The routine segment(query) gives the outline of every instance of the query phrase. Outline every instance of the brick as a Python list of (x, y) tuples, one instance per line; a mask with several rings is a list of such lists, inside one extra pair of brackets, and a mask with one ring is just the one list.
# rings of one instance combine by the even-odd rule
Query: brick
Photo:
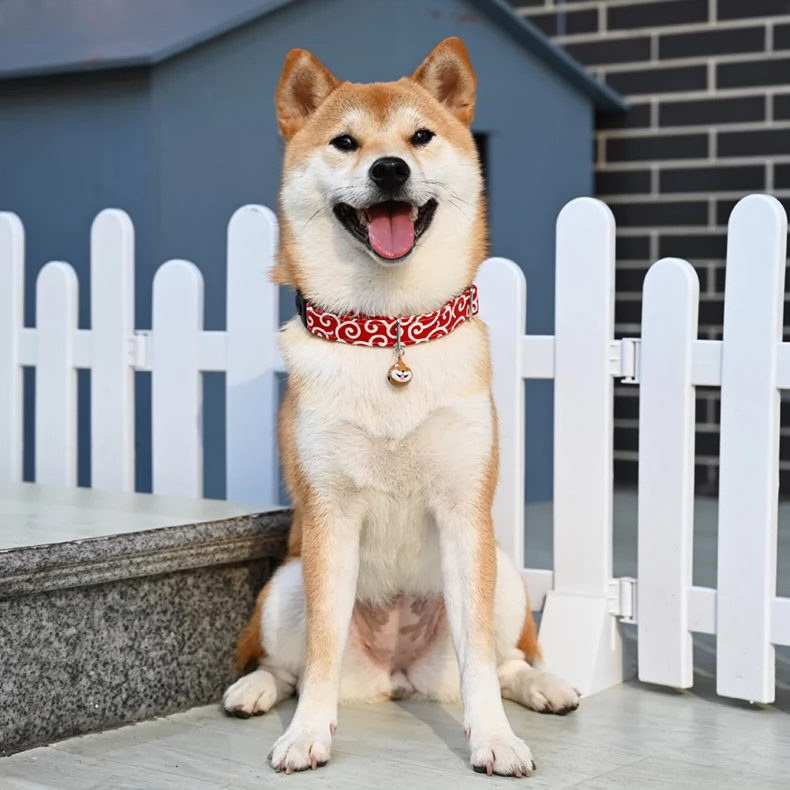
[(702, 456), (717, 458), (719, 454), (720, 439), (718, 430), (697, 430), (695, 433), (695, 456), (699, 457)]
[(721, 326), (723, 324), (724, 308), (724, 303), (722, 299), (705, 299), (704, 297), (700, 299), (699, 308), (699, 322), (700, 326), (709, 325)]
[(659, 188), (662, 193), (687, 192), (765, 190), (765, 167), (761, 165), (748, 165), (750, 166), (686, 168), (674, 168), (661, 171), (659, 175)]
[(726, 273), (726, 268), (723, 264), (715, 269), (715, 275), (714, 288), (715, 292), (720, 293), (724, 293), (725, 289)]
[(773, 33), (773, 50), (783, 50), (790, 49), (790, 24), (783, 25), (775, 25)]
[(636, 485), (638, 482), (638, 461), (630, 460), (615, 459), (613, 463), (614, 476), (617, 481), (625, 485)]
[(709, 125), (763, 121), (766, 116), (766, 103), (764, 95), (728, 98), (698, 99), (683, 101), (672, 101), (662, 102), (659, 106), (659, 126)]
[(640, 301), (626, 301), (618, 299), (615, 304), (615, 324), (641, 324), (641, 316), (642, 306)]
[(625, 129), (649, 127), (651, 124), (651, 108), (649, 103), (643, 104), (633, 104), (624, 112), (612, 112), (598, 113), (596, 116), (596, 129), (601, 130)]
[(729, 28), (699, 32), (661, 35), (659, 39), (659, 59), (667, 59), (742, 53), (765, 51), (766, 39), (765, 27)]
[[(564, 29), (566, 35), (571, 35), (598, 32), (598, 13), (596, 9), (577, 10), (564, 13)], [(548, 36), (560, 35), (561, 25), (558, 12), (530, 14), (524, 17), (526, 21), (534, 24)]]
[(644, 279), (649, 267), (645, 266), (644, 268), (636, 269), (617, 269), (616, 274), (616, 293), (641, 293), (643, 289)]
[(703, 65), (646, 69), (612, 72), (606, 75), (606, 82), (616, 90), (623, 94), (641, 95), (672, 92), (681, 92), (707, 89), (707, 66)]
[(772, 16), (790, 13), (790, 0), (717, 0), (717, 20), (750, 19), (759, 17)]
[(790, 119), (790, 94), (781, 94), (779, 95), (775, 95), (773, 101), (773, 116), (775, 120), (786, 120)]
[(767, 130), (732, 132), (723, 132), (718, 135), (717, 146), (718, 157), (753, 156), (767, 156), (785, 154), (790, 154), (790, 129), (767, 129)]
[(708, 158), (708, 134), (690, 134), (666, 136), (656, 135), (609, 139), (606, 143), (606, 159), (610, 162), (641, 161)]
[(688, 201), (684, 202), (674, 201), (672, 202), (632, 202), (610, 205), (618, 225), (622, 227), (656, 227), (702, 225), (708, 225), (708, 201)]
[(717, 89), (757, 86), (780, 85), (787, 84), (790, 73), (790, 58), (767, 58), (767, 59), (718, 64), (716, 68), (716, 85)]
[(708, 0), (664, 0), (664, 2), (658, 2), (639, 4), (631, 6), (619, 6), (607, 8), (607, 30), (623, 29), (646, 28), (701, 22), (708, 21)]
[(667, 235), (659, 237), (659, 257), (678, 257), (690, 260), (723, 260), (726, 256), (726, 234), (701, 234)]
[(715, 496), (718, 491), (718, 467), (714, 464), (707, 464), (704, 463), (695, 465), (695, 488), (701, 494)]
[(614, 445), (618, 450), (634, 451), (638, 451), (639, 447), (639, 433), (637, 428), (629, 427), (615, 427), (614, 432)]
[(628, 194), (651, 193), (651, 174), (649, 170), (635, 170), (633, 171), (609, 171), (596, 173), (595, 190), (597, 195), (611, 195)]
[(708, 421), (708, 398), (697, 398), (695, 402), (695, 421), (699, 424), (706, 424)]
[(651, 42), (648, 36), (619, 39), (613, 39), (565, 45), (566, 52), (585, 65), (592, 65), (635, 62), (642, 60), (651, 60)]
[(614, 420), (627, 419), (638, 419), (639, 415), (639, 398), (636, 396), (619, 396), (616, 394), (614, 400)]
[(619, 260), (649, 260), (651, 256), (650, 253), (650, 238), (647, 236), (618, 236), (616, 239), (616, 258)]
[(718, 431), (697, 431), (695, 435), (695, 456), (707, 456), (718, 457), (719, 453), (719, 435)]
[(790, 189), (790, 164), (776, 164), (774, 167), (774, 189)]

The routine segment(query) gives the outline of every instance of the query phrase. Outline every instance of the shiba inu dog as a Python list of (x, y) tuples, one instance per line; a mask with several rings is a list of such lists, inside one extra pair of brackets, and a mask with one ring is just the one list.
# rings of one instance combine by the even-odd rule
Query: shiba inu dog
[(282, 330), (281, 343), (289, 374), (289, 390), (281, 411), (279, 434), (285, 477), (295, 508), (287, 559), (264, 588), (236, 650), (239, 665), (258, 665), (227, 690), (222, 701), (226, 713), (244, 717), (264, 713), (296, 691), (300, 696), (294, 719), (268, 756), (275, 770), (289, 772), (322, 766), (329, 760), (339, 701), (378, 701), (412, 696), (442, 701), (462, 700), (473, 769), (490, 774), (528, 776), (535, 767), (530, 749), (514, 734), (504, 712), (502, 696), (540, 712), (568, 713), (579, 705), (579, 692), (543, 669), (527, 592), (517, 567), (495, 544), (491, 512), (498, 471), (497, 421), (491, 393), (491, 367), (486, 326), (478, 319), (474, 276), (487, 251), (486, 212), (478, 155), (470, 129), (475, 107), (476, 78), (461, 40), (448, 38), (437, 46), (411, 77), (383, 85), (340, 82), (306, 50), (289, 52), (275, 97), (279, 127), (287, 142), (281, 198), (281, 250), (275, 279), (296, 289), (299, 314)]

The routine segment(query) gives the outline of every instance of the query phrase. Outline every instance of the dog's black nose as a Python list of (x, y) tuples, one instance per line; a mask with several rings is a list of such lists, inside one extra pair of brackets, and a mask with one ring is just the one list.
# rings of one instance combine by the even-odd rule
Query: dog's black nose
[(387, 192), (394, 193), (403, 186), (410, 176), (410, 169), (407, 163), (403, 159), (396, 157), (384, 157), (375, 161), (371, 167), (369, 173), (371, 178), (383, 191)]

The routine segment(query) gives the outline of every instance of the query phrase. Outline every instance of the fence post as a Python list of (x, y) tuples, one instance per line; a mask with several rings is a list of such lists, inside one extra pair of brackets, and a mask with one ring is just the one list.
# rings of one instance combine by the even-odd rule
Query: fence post
[(152, 465), (154, 493), (196, 498), (202, 496), (203, 484), (202, 399), (202, 378), (199, 365), (199, 354), (204, 312), (203, 278), (197, 267), (189, 261), (171, 260), (160, 267), (153, 280), (152, 353)]
[(558, 216), (556, 242), (554, 524), (554, 588), (547, 597), (540, 636), (547, 664), (587, 695), (609, 687), (624, 680), (621, 634), (616, 620), (609, 612), (609, 590), (612, 577), (613, 425), (613, 382), (611, 370), (614, 312), (615, 222), (608, 206), (592, 198), (578, 198), (567, 204)]
[(520, 569), (524, 567), (524, 516), (525, 502), (524, 479), (525, 472), (524, 381), (521, 375), (521, 342), (526, 328), (526, 282), (523, 272), (514, 262), (501, 258), (491, 258), (484, 262), (478, 274), (477, 283), (480, 289), (481, 317), (488, 327), (493, 371), (493, 396), (499, 420), (499, 480), (493, 507), (493, 520), (496, 538), (501, 547), (512, 557)]
[(278, 393), (275, 369), (279, 325), (278, 288), (270, 279), (278, 244), (278, 227), (275, 214), (263, 206), (247, 205), (237, 210), (229, 223), (227, 245), (227, 353), (226, 388), (226, 495), (229, 500), (253, 503), (276, 504), (279, 500), (279, 470), (277, 436)]
[(74, 341), (77, 328), (78, 284), (76, 274), (69, 264), (61, 262), (50, 262), (38, 274), (36, 290), (36, 326), (37, 349), (35, 407), (35, 481), (40, 484), (67, 486), (75, 486), (77, 482), (77, 454), (76, 369), (74, 365)]
[(134, 330), (134, 232), (130, 217), (121, 210), (107, 209), (97, 215), (91, 229), (91, 334), (92, 348), (91, 395), (91, 486), (95, 488), (122, 491), (134, 491), (134, 374), (130, 359), (130, 346)]
[(19, 362), (19, 333), (23, 326), (24, 252), (24, 228), (18, 217), (14, 213), (0, 212), (0, 383), (0, 482), (19, 482), (22, 478), (22, 372)]
[(718, 545), (717, 641), (717, 692), (724, 696), (765, 703), (775, 700), (775, 650), (771, 642), (771, 607), (776, 591), (780, 395), (777, 386), (777, 350), (781, 344), (786, 256), (787, 218), (781, 204), (771, 196), (755, 195), (742, 199), (732, 212), (728, 228), (722, 368)]
[(652, 266), (647, 275), (644, 286), (640, 372), (638, 527), (638, 667), (640, 681), (686, 689), (693, 685), (692, 637), (689, 628), (689, 592), (692, 581), (694, 474), (695, 389), (692, 383), (692, 345), (697, 333), (699, 283), (693, 267), (680, 259), (663, 259)]

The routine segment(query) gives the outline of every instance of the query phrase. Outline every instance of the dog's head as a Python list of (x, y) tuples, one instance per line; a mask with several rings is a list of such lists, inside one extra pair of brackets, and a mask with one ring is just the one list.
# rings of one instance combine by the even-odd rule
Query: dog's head
[(303, 50), (293, 50), (287, 56), (276, 97), (279, 127), (287, 142), (281, 198), (282, 243), (276, 280), (297, 287), (311, 300), (328, 310), (374, 314), (405, 314), (433, 310), (469, 286), (486, 252), (485, 208), (478, 155), (470, 127), (474, 113), (476, 79), (462, 41), (448, 38), (437, 46), (412, 76), (393, 83), (354, 84), (337, 80), (315, 57)]

